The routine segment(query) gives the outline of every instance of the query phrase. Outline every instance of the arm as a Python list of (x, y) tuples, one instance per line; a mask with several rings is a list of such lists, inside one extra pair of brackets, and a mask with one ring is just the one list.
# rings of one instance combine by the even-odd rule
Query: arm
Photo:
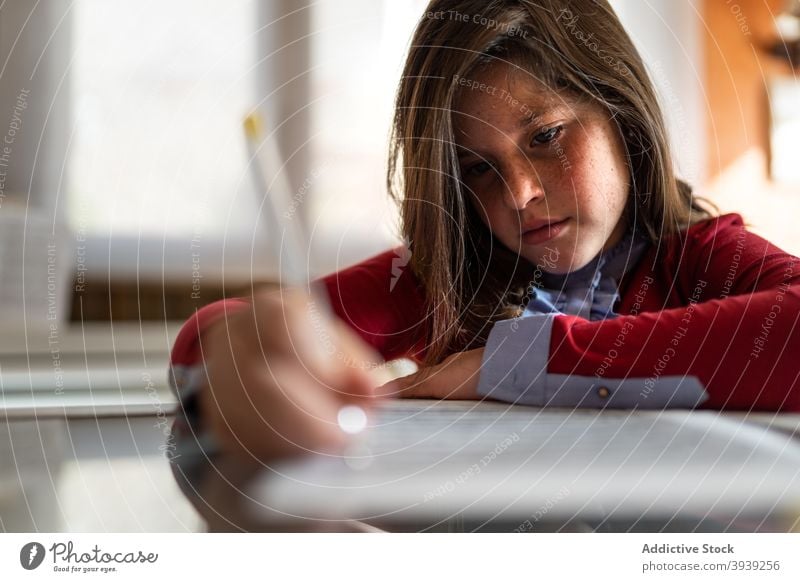
[(673, 286), (683, 297), (682, 306), (592, 323), (572, 316), (539, 316), (520, 320), (516, 326), (506, 321), (495, 326), (484, 353), (484, 371), (478, 391), (481, 395), (530, 404), (545, 404), (660, 408), (666, 406), (690, 407), (701, 403), (710, 408), (773, 410), (800, 410), (799, 366), (794, 356), (800, 348), (800, 262), (757, 236), (744, 230), (741, 222), (729, 216), (694, 228), (673, 258), (661, 263), (661, 278), (677, 272)]
[[(694, 376), (701, 381), (709, 396), (704, 406), (712, 408), (771, 410), (800, 410), (799, 366), (792, 356), (800, 346), (800, 330), (797, 319), (800, 309), (800, 261), (744, 228), (740, 216), (728, 215), (692, 228), (674, 266), (686, 306), (595, 325), (596, 341), (582, 322), (565, 320), (555, 323), (552, 341), (550, 366), (554, 371), (575, 370), (574, 374), (600, 365), (607, 356), (608, 346), (624, 328), (630, 329), (628, 347), (619, 351), (619, 356), (608, 369), (608, 375), (643, 377), (646, 383), (643, 390), (652, 392), (652, 378), (669, 374)], [(581, 358), (575, 357), (579, 349), (586, 349)]]
[[(667, 377), (695, 377), (701, 382), (709, 396), (704, 405), (709, 408), (755, 410), (800, 410), (799, 368), (795, 355), (800, 348), (800, 328), (797, 323), (800, 312), (800, 286), (790, 286), (784, 292), (769, 291), (705, 302), (686, 307), (592, 323), (568, 316), (554, 319), (548, 370), (552, 373), (590, 375), (603, 371), (604, 378), (637, 378), (640, 383), (639, 402), (644, 403), (658, 392), (658, 382)], [(618, 349), (610, 348), (619, 336), (626, 339)]]
[[(397, 249), (382, 253), (372, 258), (321, 279), (326, 288), (333, 312), (368, 344), (387, 360), (403, 357), (420, 357), (424, 350), (425, 330), (423, 293), (414, 276), (398, 259), (405, 251)], [(219, 320), (247, 308), (249, 302), (244, 299), (225, 299), (203, 307), (187, 320), (178, 334), (171, 355), (172, 366), (191, 367), (202, 360), (202, 335), (212, 325)]]
[[(220, 422), (219, 414), (212, 415), (217, 426), (216, 434), (225, 434), (239, 427), (251, 427), (253, 434), (263, 434), (263, 418), (233, 418), (250, 411), (257, 414), (263, 407), (249, 398), (264, 395), (258, 385), (261, 378), (269, 377), (268, 384), (278, 383), (275, 373), (300, 380), (304, 372), (312, 377), (294, 384), (307, 386), (284, 395), (284, 400), (299, 397), (307, 398), (303, 410), (322, 405), (327, 396), (321, 393), (314, 397), (314, 384), (323, 384), (327, 377), (333, 389), (340, 384), (367, 385), (367, 373), (374, 365), (358, 367), (357, 363), (373, 361), (370, 350), (361, 341), (378, 350), (385, 359), (406, 355), (419, 343), (421, 322), (409, 326), (423, 305), (412, 273), (391, 274), (396, 253), (388, 252), (324, 279), (334, 313), (346, 323), (329, 322), (323, 310), (313, 311), (313, 303), (293, 301), (286, 312), (273, 300), (248, 301), (237, 299), (218, 302), (203, 308), (184, 324), (171, 353), (170, 383), (181, 404), (173, 432), (178, 452), (174, 457), (211, 453), (217, 446), (208, 427), (208, 415), (200, 415), (200, 409), (211, 410), (227, 406), (223, 399), (236, 397), (243, 401), (235, 406), (228, 402), (229, 413)], [(204, 387), (212, 383), (212, 372), (219, 376), (222, 370), (228, 370), (213, 399)], [(270, 411), (283, 403), (274, 392), (270, 397)], [(316, 364), (317, 375), (307, 370), (306, 363)], [(290, 320), (285, 326), (275, 325), (281, 318)], [(322, 350), (313, 350), (318, 342)], [(251, 381), (244, 377), (249, 370)]]

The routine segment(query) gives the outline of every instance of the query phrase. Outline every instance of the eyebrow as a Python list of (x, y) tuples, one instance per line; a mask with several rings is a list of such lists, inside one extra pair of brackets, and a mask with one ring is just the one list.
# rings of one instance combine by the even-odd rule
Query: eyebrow
[[(538, 121), (543, 117), (542, 113), (532, 111), (519, 121), (517, 125), (518, 129), (522, 130), (529, 127)], [(456, 143), (456, 148), (458, 152), (457, 156), (459, 159), (472, 156), (483, 157), (480, 153), (467, 148)]]
[(544, 115), (538, 112), (530, 111), (518, 124), (518, 129), (523, 129), (527, 128), (531, 125), (539, 120)]
[(457, 155), (458, 159), (469, 157), (476, 157), (483, 158), (484, 156), (479, 152), (473, 149), (468, 148), (459, 144), (454, 144), (456, 145)]

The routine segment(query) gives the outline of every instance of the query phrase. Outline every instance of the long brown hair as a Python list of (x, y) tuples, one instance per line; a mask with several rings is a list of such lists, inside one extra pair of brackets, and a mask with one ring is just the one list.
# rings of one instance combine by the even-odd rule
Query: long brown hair
[(451, 114), (458, 94), (458, 78), (466, 78), (491, 62), (506, 62), (555, 90), (600, 102), (613, 116), (623, 137), (632, 184), (628, 216), (654, 244), (710, 214), (696, 203), (689, 186), (676, 177), (665, 124), (654, 89), (641, 58), (610, 5), (602, 0), (432, 0), (416, 27), (397, 94), (387, 177), (390, 193), (400, 206), (403, 236), (411, 248), (410, 266), (424, 287), (430, 311), (429, 332), (425, 363), (436, 363), (450, 353), (482, 345), (495, 321), (518, 315), (530, 276), (530, 266), (494, 239), (473, 208), (461, 185)]

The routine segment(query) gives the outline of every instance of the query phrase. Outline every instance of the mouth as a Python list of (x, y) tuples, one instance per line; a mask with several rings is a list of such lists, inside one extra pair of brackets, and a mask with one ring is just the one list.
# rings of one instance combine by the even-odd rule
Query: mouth
[(535, 221), (525, 225), (521, 231), (521, 238), (524, 243), (529, 244), (539, 244), (555, 237), (563, 231), (570, 219), (547, 219)]

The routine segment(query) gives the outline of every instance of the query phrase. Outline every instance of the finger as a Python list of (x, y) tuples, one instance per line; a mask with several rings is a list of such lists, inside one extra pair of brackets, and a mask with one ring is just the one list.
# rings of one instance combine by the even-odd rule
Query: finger
[(398, 384), (400, 380), (394, 379), (377, 386), (374, 391), (374, 395), (376, 399), (392, 399), (401, 397), (401, 390)]
[(326, 380), (337, 387), (345, 400), (364, 398), (371, 398), (375, 387), (387, 379), (381, 356), (367, 344), (344, 322), (335, 317), (331, 317), (326, 310), (316, 304), (313, 298), (299, 292), (287, 292), (285, 327), (287, 331), (286, 343), (297, 348), (298, 355), (302, 353), (301, 363), (308, 368), (309, 372), (322, 380)]
[(344, 435), (338, 426), (337, 416), (340, 405), (331, 392), (314, 381), (292, 362), (277, 362), (273, 359), (268, 370), (245, 370), (241, 375), (241, 381), (232, 383), (224, 388), (239, 392), (239, 404), (216, 414), (216, 434), (224, 434), (223, 445), (226, 450), (254, 456), (260, 459), (271, 459), (311, 452), (333, 452), (341, 449), (345, 441)]
[[(339, 346), (341, 340), (335, 324), (308, 294), (296, 289), (285, 289), (280, 292), (280, 301), (275, 293), (266, 294), (254, 299), (254, 310), (251, 315), (255, 345), (244, 345), (242, 351), (260, 349), (265, 365), (267, 359), (281, 357), (292, 360), (316, 382), (338, 390), (343, 382), (352, 383), (353, 379), (345, 378), (340, 369), (343, 352)], [(356, 387), (360, 389), (365, 384), (356, 377)]]
[(401, 398), (425, 398), (436, 397), (436, 387), (431, 370), (431, 368), (425, 368), (415, 373), (395, 380), (386, 385), (386, 389), (396, 397)]

